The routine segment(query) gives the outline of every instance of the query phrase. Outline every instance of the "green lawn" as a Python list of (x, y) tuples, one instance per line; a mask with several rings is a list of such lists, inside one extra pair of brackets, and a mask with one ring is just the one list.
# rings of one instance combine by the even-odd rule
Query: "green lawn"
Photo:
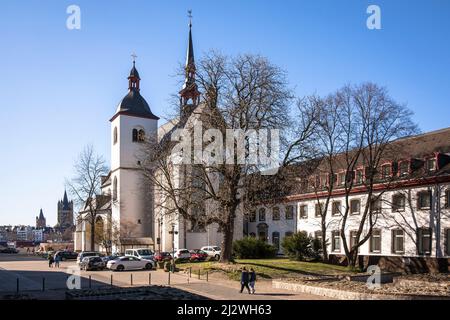
[(347, 274), (351, 271), (345, 267), (317, 262), (307, 262), (293, 261), (283, 258), (277, 258), (275, 259), (238, 259), (232, 264), (223, 264), (215, 261), (191, 263), (184, 263), (176, 265), (181, 269), (185, 269), (192, 268), (192, 274), (198, 274), (199, 269), (201, 274), (205, 274), (207, 272), (219, 271), (224, 272), (232, 279), (239, 279), (240, 275), (240, 270), (244, 265), (248, 268), (253, 268), (259, 277), (270, 279), (275, 278), (294, 277), (300, 275), (318, 275), (316, 274), (325, 275)]

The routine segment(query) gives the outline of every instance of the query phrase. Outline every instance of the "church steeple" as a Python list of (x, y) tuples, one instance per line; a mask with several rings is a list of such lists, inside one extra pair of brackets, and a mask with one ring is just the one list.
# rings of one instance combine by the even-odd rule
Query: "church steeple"
[(197, 86), (195, 78), (196, 72), (193, 43), (192, 36), (192, 12), (190, 9), (188, 12), (190, 20), (189, 23), (189, 33), (187, 53), (186, 57), (185, 72), (185, 80), (182, 89), (179, 93), (180, 93), (180, 104), (182, 110), (189, 106), (194, 106), (198, 105), (199, 101), (200, 93)]

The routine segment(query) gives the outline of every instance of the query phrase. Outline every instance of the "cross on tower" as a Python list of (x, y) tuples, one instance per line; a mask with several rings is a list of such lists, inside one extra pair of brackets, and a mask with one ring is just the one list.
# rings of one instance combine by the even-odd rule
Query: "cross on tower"
[(134, 52), (131, 54), (132, 60), (133, 58), (133, 63), (135, 63), (135, 61), (137, 57), (137, 56)]

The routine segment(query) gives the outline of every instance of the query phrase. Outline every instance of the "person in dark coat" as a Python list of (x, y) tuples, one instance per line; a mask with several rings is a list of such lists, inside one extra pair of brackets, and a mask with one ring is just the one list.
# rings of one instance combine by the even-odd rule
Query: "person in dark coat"
[(255, 291), (256, 274), (253, 268), (251, 268), (249, 274), (249, 284), (251, 291), (252, 295), (253, 293), (254, 295)]
[(48, 254), (48, 260), (50, 269), (52, 267), (54, 262), (54, 258), (52, 254)]
[(241, 279), (241, 288), (240, 293), (242, 293), (245, 287), (246, 288), (247, 288), (249, 295), (251, 292), (249, 286), (249, 274), (246, 268), (244, 267), (242, 268)]

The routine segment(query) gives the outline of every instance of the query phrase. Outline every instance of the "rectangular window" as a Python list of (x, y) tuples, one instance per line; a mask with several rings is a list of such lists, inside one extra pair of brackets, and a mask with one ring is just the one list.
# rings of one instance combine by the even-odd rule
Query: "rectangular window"
[(335, 216), (339, 216), (341, 213), (341, 202), (339, 201), (334, 201), (332, 204), (332, 215)]
[(249, 222), (255, 222), (256, 220), (256, 213), (257, 212), (254, 211), (250, 212), (249, 217)]
[(345, 179), (346, 175), (343, 171), (342, 173), (339, 173), (338, 176), (338, 184), (340, 185), (344, 185), (345, 183)]
[(287, 231), (289, 232), (285, 232), (285, 237), (291, 237), (293, 234), (293, 232)]
[(322, 231), (315, 231), (314, 234), (314, 238), (320, 242), (321, 245), (322, 243)]
[(405, 242), (404, 235), (404, 231), (402, 230), (392, 230), (392, 253), (396, 254), (400, 254), (404, 253), (404, 240)]
[(432, 232), (431, 228), (422, 228), (417, 231), (418, 240), (417, 238), (418, 250), (418, 254), (421, 255), (429, 255), (431, 254), (432, 244)]
[(408, 175), (409, 171), (409, 161), (403, 161), (399, 163), (399, 176), (401, 177), (407, 175)]
[(278, 252), (280, 248), (280, 236), (279, 232), (273, 232), (272, 235), (272, 241), (273, 247), (274, 245), (277, 250)]
[(303, 219), (307, 219), (308, 217), (308, 206), (306, 205), (301, 205), (300, 208), (300, 218)]
[(377, 214), (381, 213), (382, 211), (382, 199), (379, 195), (378, 197), (374, 197), (371, 202), (371, 212)]
[(373, 229), (372, 232), (370, 239), (369, 245), (369, 249), (371, 253), (381, 253), (381, 230), (377, 229)]
[(339, 231), (332, 231), (332, 251), (335, 252), (340, 252), (340, 236)]
[(290, 205), (288, 206), (286, 206), (285, 211), (285, 219), (288, 220), (293, 220), (294, 216), (294, 206)]
[(406, 203), (405, 195), (403, 194), (394, 194), (392, 198), (392, 211), (395, 212), (400, 211), (404, 211), (405, 209), (405, 201)]
[(320, 217), (322, 216), (323, 204), (321, 203), (319, 204), (315, 204), (315, 217)]
[(363, 182), (363, 170), (356, 170), (355, 179), (355, 183), (358, 184), (362, 184)]
[(418, 209), (424, 210), (426, 209), (430, 209), (431, 207), (431, 192), (429, 191), (422, 191), (417, 194), (418, 202), (417, 207), (418, 205)]
[(274, 207), (272, 210), (272, 220), (276, 221), (279, 220), (280, 220), (280, 208), (278, 207)]
[(266, 215), (265, 208), (261, 208), (260, 210), (259, 208), (259, 221), (265, 221), (266, 217), (265, 217)]
[(350, 207), (351, 209), (350, 214), (355, 215), (360, 214), (360, 200), (358, 199), (354, 199), (350, 201)]
[(357, 243), (356, 244), (357, 231), (350, 231), (350, 249), (349, 247), (350, 251)]
[(435, 171), (436, 169), (436, 158), (430, 158), (426, 160), (426, 169), (429, 171)]

